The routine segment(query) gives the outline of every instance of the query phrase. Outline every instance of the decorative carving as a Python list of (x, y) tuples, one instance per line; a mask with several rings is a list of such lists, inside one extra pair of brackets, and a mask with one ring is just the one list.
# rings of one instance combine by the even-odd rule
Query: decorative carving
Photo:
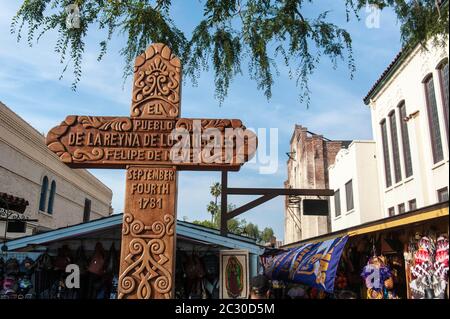
[(246, 130), (246, 127), (243, 125), (241, 120), (235, 119), (191, 119), (181, 118), (176, 123), (176, 128), (183, 128), (190, 132), (194, 131), (193, 130), (193, 120), (197, 120), (201, 121), (201, 129), (204, 130), (210, 128), (216, 128), (223, 132), (224, 132), (226, 128), (239, 129)]
[(93, 148), (92, 150), (82, 149), (78, 149), (71, 153), (67, 147), (66, 143), (62, 142), (62, 138), (68, 134), (71, 128), (81, 124), (84, 129), (94, 128), (101, 131), (124, 132), (133, 130), (133, 125), (131, 119), (126, 117), (104, 117), (82, 116), (75, 116), (71, 115), (66, 117), (66, 119), (59, 125), (50, 130), (46, 138), (46, 143), (50, 150), (57, 154), (62, 162), (69, 164), (77, 162), (93, 161), (100, 160), (104, 154), (104, 150), (100, 148)]
[(120, 132), (131, 131), (133, 127), (132, 123), (130, 118), (125, 117), (117, 118), (109, 118), (86, 116), (78, 116), (78, 123), (82, 124), (86, 128), (95, 128), (104, 131), (108, 131), (110, 130)]
[(181, 65), (180, 60), (174, 55), (169, 47), (163, 44), (152, 44), (143, 54), (136, 58), (134, 70), (134, 77), (132, 98), (131, 115), (134, 117), (178, 117), (180, 112), (180, 97)]
[(155, 221), (151, 226), (145, 226), (143, 222), (139, 220), (135, 220), (133, 215), (126, 213), (124, 217), (122, 229), (122, 232), (125, 236), (130, 234), (134, 237), (145, 238), (163, 238), (164, 234), (173, 235), (174, 231), (174, 220), (173, 216), (166, 214), (163, 218), (163, 222), (159, 221)]
[[(125, 200), (125, 212), (123, 221), (118, 298), (126, 299), (172, 298), (174, 284), (173, 273), (176, 247), (175, 234), (176, 206), (176, 170), (191, 169), (203, 170), (214, 169), (238, 170), (244, 162), (235, 160), (238, 154), (243, 153), (246, 161), (255, 153), (257, 144), (256, 135), (245, 128), (240, 120), (230, 119), (201, 119), (201, 129), (216, 128), (222, 133), (221, 140), (225, 137), (226, 128), (239, 129), (232, 133), (236, 135), (244, 134), (243, 152), (233, 145), (232, 161), (206, 162), (172, 162), (171, 153), (174, 141), (170, 135), (175, 123), (175, 128), (184, 128), (193, 133), (193, 119), (180, 119), (181, 63), (168, 46), (161, 44), (153, 44), (142, 54), (136, 58), (135, 65), (130, 118), (120, 117), (68, 116), (60, 125), (50, 130), (46, 138), (46, 143), (50, 150), (57, 154), (62, 162), (76, 168), (127, 168), (127, 192)], [(156, 194), (145, 194), (133, 191), (132, 187), (148, 187), (152, 190), (156, 186)], [(158, 179), (151, 174), (138, 174), (144, 170), (160, 170)]]
[(126, 269), (120, 274), (119, 281), (119, 300), (130, 294), (135, 295), (140, 299), (150, 299), (153, 295), (152, 286), (157, 293), (168, 299), (173, 286), (171, 269), (164, 265), (172, 258), (166, 251), (166, 245), (163, 238), (174, 236), (174, 217), (168, 214), (163, 216), (163, 222), (159, 221), (155, 221), (151, 226), (144, 225), (142, 221), (134, 219), (133, 215), (129, 214), (124, 215), (122, 235), (130, 235), (132, 238), (128, 246), (128, 253), (125, 258)]
[(104, 154), (104, 150), (100, 148), (94, 148), (90, 151), (85, 149), (80, 148), (82, 149), (76, 149), (72, 157), (73, 160), (78, 162), (91, 161), (97, 161), (103, 158)]
[[(144, 121), (163, 121), (154, 119), (141, 119), (122, 117), (68, 116), (60, 125), (54, 128), (48, 133), (46, 142), (50, 150), (57, 154), (61, 160), (73, 167), (95, 167), (101, 163), (107, 164), (111, 167), (124, 168), (128, 165), (141, 163), (143, 158), (149, 164), (152, 160), (154, 164), (175, 164), (181, 169), (196, 167), (200, 161), (205, 166), (209, 164), (215, 168), (226, 167), (232, 170), (238, 169), (243, 163), (253, 156), (257, 145), (256, 135), (249, 131), (239, 119), (174, 119), (173, 122), (176, 129), (185, 128), (190, 134), (194, 134), (194, 121), (199, 121), (202, 133), (211, 128), (218, 129), (224, 138), (226, 134), (226, 129), (237, 130), (230, 133), (245, 138), (242, 144), (226, 144), (234, 147), (233, 154), (241, 154), (240, 159), (235, 156), (231, 159), (229, 155), (216, 163), (207, 163), (193, 154), (193, 149), (190, 150), (189, 162), (175, 163), (170, 162), (170, 148), (172, 144), (169, 130), (160, 128), (151, 130), (141, 129)], [(153, 152), (161, 152), (158, 158), (149, 156), (137, 159), (138, 149), (149, 154)], [(152, 138), (149, 134), (157, 134), (159, 143), (149, 144)], [(201, 147), (206, 145), (207, 141), (203, 139)], [(223, 150), (227, 145), (222, 145)], [(221, 159), (219, 154), (216, 159)]]

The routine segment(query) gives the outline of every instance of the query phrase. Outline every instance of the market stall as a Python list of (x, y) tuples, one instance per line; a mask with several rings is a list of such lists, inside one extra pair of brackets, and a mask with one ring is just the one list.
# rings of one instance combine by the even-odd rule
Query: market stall
[[(328, 234), (282, 247), (283, 251), (267, 252), (261, 256), (266, 275), (273, 280), (275, 290), (281, 298), (326, 298), (349, 299), (361, 298), (367, 299), (449, 299), (449, 242), (448, 203), (441, 203), (403, 214)], [(333, 254), (326, 254), (317, 247), (331, 247), (338, 246)], [(346, 238), (344, 245), (336, 244), (343, 242), (342, 238)]]
[[(0, 299), (117, 299), (122, 214), (109, 217), (7, 242), (8, 252), (0, 255)], [(246, 237), (231, 235), (227, 237), (220, 236), (219, 231), (177, 220), (177, 245), (175, 287), (175, 297), (185, 299), (201, 299), (218, 298), (220, 289), (220, 264), (219, 259), (221, 251), (235, 250), (239, 251), (246, 250), (250, 257), (250, 265), (244, 270), (252, 275), (256, 274), (258, 257), (263, 250), (254, 240)], [(79, 269), (79, 284), (76, 288), (76, 282), (69, 278), (74, 273), (66, 270), (69, 265), (76, 265)]]

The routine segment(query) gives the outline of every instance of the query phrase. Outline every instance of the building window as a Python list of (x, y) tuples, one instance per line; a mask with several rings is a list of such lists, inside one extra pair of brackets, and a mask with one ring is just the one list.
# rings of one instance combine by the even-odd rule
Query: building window
[(446, 187), (441, 189), (440, 189), (437, 191), (438, 195), (438, 199), (439, 203), (445, 202), (449, 201), (448, 192), (448, 188)]
[(442, 97), (442, 103), (444, 111), (444, 116), (447, 134), (447, 139), (449, 139), (449, 118), (448, 120), (449, 112), (449, 79), (448, 60), (447, 60), (439, 66), (439, 74), (441, 87)]
[(409, 207), (409, 211), (413, 211), (417, 209), (417, 206), (416, 199), (413, 199), (408, 202)]
[(352, 180), (351, 180), (345, 184), (346, 194), (346, 199), (347, 211), (349, 211), (353, 209), (354, 207), (353, 197), (353, 193)]
[(384, 161), (385, 175), (386, 183), (386, 187), (390, 187), (392, 184), (391, 173), (390, 168), (389, 151), (387, 135), (386, 121), (384, 119), (380, 124), (381, 128), (382, 140), (383, 153)]
[(425, 89), (427, 104), (427, 108), (432, 149), (433, 155), (433, 160), (435, 164), (443, 159), (443, 149), (440, 131), (439, 118), (436, 100), (434, 84), (432, 75), (425, 80)]
[(411, 156), (409, 136), (408, 130), (407, 123), (405, 119), (407, 117), (406, 110), (405, 102), (403, 100), (398, 107), (399, 108), (400, 124), (402, 143), (404, 161), (405, 173), (405, 177), (410, 177), (413, 173)]
[(45, 175), (42, 181), (40, 198), (39, 205), (39, 210), (41, 211), (45, 211), (47, 194), (48, 186), (48, 177), (46, 176)]
[(394, 111), (393, 110), (389, 115), (390, 129), (391, 139), (391, 143), (393, 155), (394, 171), (395, 181), (396, 183), (400, 182), (402, 178), (401, 171), (399, 152), (399, 147), (397, 130), (395, 109)]
[(341, 211), (340, 194), (340, 190), (336, 190), (338, 191), (335, 191), (334, 196), (335, 214), (335, 217), (337, 217), (341, 215)]
[(395, 208), (394, 207), (390, 207), (388, 210), (388, 214), (390, 217), (395, 215)]
[(88, 222), (90, 220), (91, 206), (91, 200), (90, 200), (86, 198), (85, 201), (83, 217), (83, 222)]
[(403, 203), (401, 204), (399, 204), (398, 207), (398, 213), (401, 214), (405, 213), (405, 204)]
[(50, 190), (50, 194), (49, 199), (47, 210), (48, 213), (51, 214), (53, 213), (54, 200), (56, 191), (56, 182), (53, 180), (51, 184)]

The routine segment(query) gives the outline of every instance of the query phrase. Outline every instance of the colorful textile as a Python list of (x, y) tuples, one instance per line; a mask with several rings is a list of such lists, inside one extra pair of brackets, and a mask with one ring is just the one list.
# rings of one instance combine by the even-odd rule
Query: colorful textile
[(306, 244), (275, 256), (265, 266), (265, 275), (272, 280), (280, 280), (299, 283), (331, 293), (334, 291), (335, 278), (338, 264), (344, 247), (348, 239), (348, 236), (344, 236), (322, 242)]

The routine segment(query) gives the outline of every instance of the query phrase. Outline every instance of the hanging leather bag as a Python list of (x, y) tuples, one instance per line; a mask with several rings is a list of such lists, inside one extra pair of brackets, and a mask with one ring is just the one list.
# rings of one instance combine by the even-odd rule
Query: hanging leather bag
[(92, 258), (88, 268), (88, 271), (92, 273), (100, 276), (104, 274), (105, 259), (105, 255), (104, 250), (102, 244), (98, 242), (95, 247), (95, 252), (93, 257)]

